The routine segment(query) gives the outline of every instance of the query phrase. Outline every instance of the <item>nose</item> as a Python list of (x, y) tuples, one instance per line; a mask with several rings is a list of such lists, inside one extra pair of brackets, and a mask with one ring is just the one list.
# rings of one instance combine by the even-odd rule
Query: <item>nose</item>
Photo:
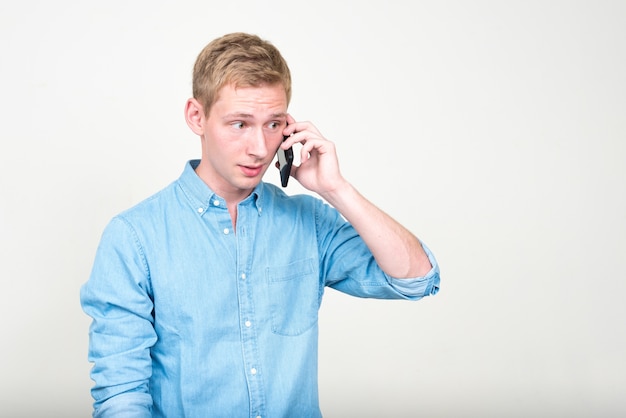
[(247, 149), (248, 154), (260, 159), (262, 159), (266, 157), (268, 153), (267, 140), (266, 135), (263, 129), (255, 129), (251, 134), (248, 140)]

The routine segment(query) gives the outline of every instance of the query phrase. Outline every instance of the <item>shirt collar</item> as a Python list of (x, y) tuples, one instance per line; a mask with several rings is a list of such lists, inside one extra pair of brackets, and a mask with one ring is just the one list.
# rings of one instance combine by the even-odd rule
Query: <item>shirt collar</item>
[[(211, 207), (226, 207), (224, 199), (213, 191), (208, 186), (197, 174), (195, 171), (201, 160), (190, 160), (185, 165), (183, 172), (178, 180), (179, 185), (187, 197), (191, 205), (196, 212), (202, 215)], [(261, 181), (254, 189), (250, 195), (239, 204), (250, 204), (251, 201), (256, 207), (259, 217), (262, 213), (262, 198), (265, 185)]]

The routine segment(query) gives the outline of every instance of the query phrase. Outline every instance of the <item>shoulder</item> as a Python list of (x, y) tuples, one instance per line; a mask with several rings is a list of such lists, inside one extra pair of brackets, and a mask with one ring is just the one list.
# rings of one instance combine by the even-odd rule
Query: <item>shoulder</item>
[(178, 183), (174, 182), (164, 188), (130, 207), (118, 213), (114, 216), (113, 220), (121, 220), (129, 224), (136, 224), (140, 223), (144, 220), (155, 222), (160, 216), (164, 216), (167, 209), (178, 199), (175, 199), (177, 184)]
[(262, 205), (264, 211), (278, 216), (287, 215), (293, 219), (310, 219), (316, 222), (328, 223), (333, 224), (337, 222), (343, 223), (345, 221), (338, 211), (321, 198), (315, 195), (303, 194), (288, 195), (284, 190), (272, 184), (263, 183)]

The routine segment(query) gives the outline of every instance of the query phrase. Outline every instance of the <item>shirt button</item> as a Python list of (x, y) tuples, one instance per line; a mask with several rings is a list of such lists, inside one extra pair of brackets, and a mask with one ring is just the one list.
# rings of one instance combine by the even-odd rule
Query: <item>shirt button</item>
[(247, 327), (251, 327), (251, 322), (249, 321), (245, 321), (245, 326)]
[(230, 231), (229, 230), (228, 228), (225, 228), (223, 231), (224, 234), (227, 235), (228, 235)]
[(250, 371), (252, 375), (256, 375), (257, 374), (257, 370), (256, 368), (252, 368)]
[(204, 209), (201, 207), (197, 209), (198, 214), (199, 213), (203, 213)]
[(220, 205), (220, 201), (216, 199), (216, 200), (213, 201), (213, 205), (215, 206), (219, 206)]
[(242, 273), (240, 277), (243, 281), (244, 280), (246, 279), (246, 274), (244, 273)]

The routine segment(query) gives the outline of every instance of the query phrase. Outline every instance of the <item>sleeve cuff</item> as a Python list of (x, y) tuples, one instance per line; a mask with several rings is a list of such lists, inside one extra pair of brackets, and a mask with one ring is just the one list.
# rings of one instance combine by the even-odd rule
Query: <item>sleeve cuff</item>
[(423, 277), (408, 278), (404, 279), (389, 278), (390, 285), (397, 291), (406, 297), (410, 299), (416, 300), (426, 296), (434, 295), (439, 292), (440, 278), (440, 273), (439, 266), (433, 254), (427, 246), (420, 242), (427, 255), (432, 267), (430, 271)]

